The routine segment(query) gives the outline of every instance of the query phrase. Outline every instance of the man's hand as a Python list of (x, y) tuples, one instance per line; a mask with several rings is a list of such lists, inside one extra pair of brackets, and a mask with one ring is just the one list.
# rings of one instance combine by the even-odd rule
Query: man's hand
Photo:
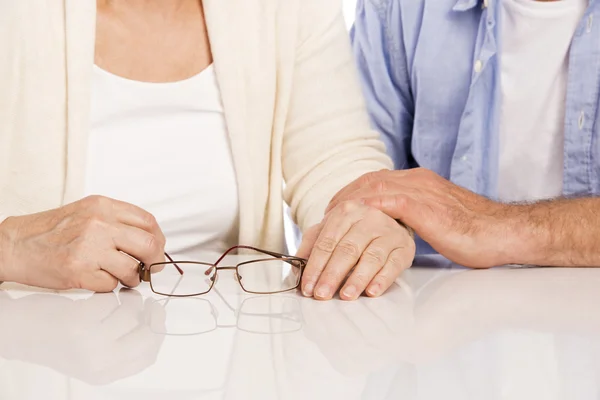
[(309, 259), (303, 275), (301, 288), (305, 296), (313, 296), (317, 299), (330, 300), (343, 283), (343, 288), (340, 292), (340, 297), (345, 300), (355, 300), (364, 290), (370, 297), (376, 297), (382, 294), (391, 286), (402, 271), (411, 266), (415, 253), (415, 243), (406, 228), (377, 209), (363, 205), (358, 202), (348, 201), (339, 204), (329, 211), (322, 223), (311, 228), (304, 235), (302, 243), (297, 256)]
[(0, 279), (29, 285), (61, 290), (75, 288), (81, 288), (99, 292), (113, 291), (119, 282), (132, 288), (139, 284), (138, 260), (148, 264), (164, 261), (165, 237), (151, 214), (133, 205), (99, 196), (92, 196), (60, 208), (36, 214), (9, 218), (0, 225), (1, 254)]
[(522, 246), (515, 234), (518, 230), (518, 207), (494, 202), (458, 186), (431, 171), (423, 169), (401, 171), (381, 171), (365, 175), (340, 191), (331, 202), (329, 210), (346, 201), (360, 201), (369, 206), (374, 207), (401, 221), (411, 228), (437, 251), (454, 262), (465, 266), (484, 268), (513, 262), (509, 252), (517, 253)]

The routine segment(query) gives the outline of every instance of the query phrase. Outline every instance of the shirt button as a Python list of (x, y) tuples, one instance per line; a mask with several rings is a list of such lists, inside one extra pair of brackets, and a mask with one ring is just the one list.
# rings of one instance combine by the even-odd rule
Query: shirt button
[(582, 130), (584, 126), (585, 120), (585, 115), (584, 111), (581, 111), (578, 122), (578, 126), (580, 130)]
[(588, 18), (587, 25), (586, 33), (591, 33), (593, 24), (593, 14), (591, 14)]
[(464, 154), (461, 158), (461, 162), (462, 160), (463, 162), (468, 160), (468, 157), (465, 155)]
[(475, 63), (474, 68), (475, 73), (480, 73), (483, 67), (483, 62), (481, 60), (477, 60)]

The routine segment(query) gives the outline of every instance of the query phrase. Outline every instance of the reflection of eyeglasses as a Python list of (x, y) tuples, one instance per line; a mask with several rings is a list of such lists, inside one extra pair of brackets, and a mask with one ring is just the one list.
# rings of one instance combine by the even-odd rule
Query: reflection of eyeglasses
[(167, 298), (156, 301), (165, 309), (169, 308), (166, 317), (162, 316), (156, 320), (151, 314), (147, 322), (153, 333), (170, 336), (193, 336), (207, 333), (224, 328), (236, 328), (242, 331), (258, 334), (281, 334), (299, 331), (302, 326), (302, 316), (299, 303), (296, 298), (285, 296), (265, 296), (251, 297), (244, 300), (238, 309), (234, 309), (215, 287), (216, 292), (228, 310), (232, 312), (236, 319), (235, 324), (219, 324), (219, 311), (210, 300), (203, 298)]
[[(213, 287), (218, 278), (218, 270), (235, 270), (235, 278), (245, 292), (255, 294), (271, 294), (284, 292), (298, 288), (307, 260), (300, 258), (277, 253), (246, 246), (235, 246), (226, 251), (214, 264), (210, 263), (186, 261), (175, 261), (165, 252), (168, 262), (157, 263), (147, 266), (143, 263), (139, 264), (140, 281), (149, 282), (153, 292), (160, 295), (179, 297), (186, 297), (207, 294)], [(220, 261), (234, 251), (242, 252), (244, 256), (253, 257), (246, 261), (241, 262), (234, 266), (219, 266)], [(262, 258), (256, 259), (257, 252)], [(264, 254), (271, 257), (264, 259)]]

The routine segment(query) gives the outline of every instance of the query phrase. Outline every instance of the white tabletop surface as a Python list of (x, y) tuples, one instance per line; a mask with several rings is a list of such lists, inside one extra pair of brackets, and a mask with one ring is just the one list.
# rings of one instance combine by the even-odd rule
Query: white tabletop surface
[(134, 290), (122, 290), (108, 295), (83, 292), (56, 293), (10, 284), (0, 285), (0, 400), (106, 399), (149, 400), (160, 399), (428, 399), (460, 400), (515, 399), (600, 399), (600, 269), (502, 268), (480, 271), (443, 267), (416, 267), (406, 272), (393, 289), (379, 299), (362, 298), (354, 302), (321, 302), (303, 298), (294, 292), (269, 296), (243, 295), (229, 272), (222, 272), (214, 292), (202, 297), (166, 302), (164, 298), (151, 293), (146, 283)]

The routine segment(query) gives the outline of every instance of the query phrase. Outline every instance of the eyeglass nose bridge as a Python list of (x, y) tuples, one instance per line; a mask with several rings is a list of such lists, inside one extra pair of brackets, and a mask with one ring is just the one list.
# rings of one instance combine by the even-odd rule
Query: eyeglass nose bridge
[(205, 271), (205, 275), (210, 275), (213, 273), (213, 269), (216, 273), (221, 270), (235, 270), (238, 268), (235, 266), (216, 266), (214, 265)]
[(233, 270), (235, 271), (234, 275), (235, 281), (240, 282), (242, 278), (237, 271), (237, 266), (216, 266), (215, 269), (215, 273), (211, 279), (212, 280), (216, 283), (218, 280), (218, 271), (225, 270)]
[[(241, 275), (238, 273), (237, 268), (235, 265), (225, 265), (227, 266), (220, 267), (216, 267), (217, 272), (225, 270), (231, 270), (236, 272), (232, 275), (239, 284), (242, 279)], [(217, 276), (220, 274), (216, 274)]]

